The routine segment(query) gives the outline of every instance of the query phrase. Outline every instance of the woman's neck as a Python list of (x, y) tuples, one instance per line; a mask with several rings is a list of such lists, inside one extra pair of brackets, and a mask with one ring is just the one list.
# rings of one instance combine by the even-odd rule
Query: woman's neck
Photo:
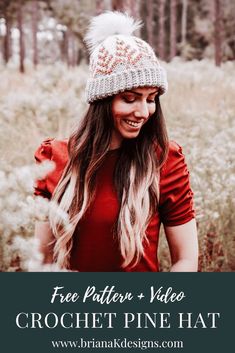
[(120, 136), (120, 135), (115, 132), (117, 131), (113, 131), (110, 144), (109, 150), (114, 150), (119, 149), (122, 143), (123, 139), (124, 138)]

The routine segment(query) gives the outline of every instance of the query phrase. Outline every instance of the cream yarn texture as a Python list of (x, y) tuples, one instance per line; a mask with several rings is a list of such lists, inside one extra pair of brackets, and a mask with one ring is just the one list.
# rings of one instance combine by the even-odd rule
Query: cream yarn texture
[(153, 50), (149, 44), (132, 34), (142, 24), (126, 14), (115, 12), (107, 12), (93, 18), (90, 24), (85, 40), (90, 52), (90, 77), (87, 82), (85, 94), (88, 103), (116, 94), (122, 91), (129, 90), (133, 88), (148, 86), (160, 87), (160, 95), (167, 91), (168, 86), (165, 69), (161, 66)]

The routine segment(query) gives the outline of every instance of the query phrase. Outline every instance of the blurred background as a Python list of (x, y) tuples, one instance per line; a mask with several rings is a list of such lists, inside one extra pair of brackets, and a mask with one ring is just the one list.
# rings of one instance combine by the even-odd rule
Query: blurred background
[[(0, 0), (0, 198), (0, 271), (54, 271), (57, 267), (41, 265), (41, 260), (33, 234), (35, 220), (44, 220), (48, 207), (47, 201), (32, 197), (34, 178), (43, 175), (50, 166), (34, 167), (34, 151), (46, 137), (67, 138), (73, 127), (78, 125), (87, 107), (84, 98), (84, 89), (88, 73), (88, 55), (83, 40), (90, 18), (106, 10), (116, 10), (125, 12), (143, 21), (143, 26), (137, 35), (150, 43), (168, 73), (169, 91), (161, 100), (170, 138), (176, 140), (183, 148), (190, 171), (191, 181), (195, 196), (200, 249), (199, 270), (208, 272), (235, 271), (235, 219), (233, 215), (235, 208), (235, 60), (235, 0), (135, 0), (44, 0)], [(162, 271), (167, 271), (170, 265), (168, 248), (162, 232), (159, 253)]]

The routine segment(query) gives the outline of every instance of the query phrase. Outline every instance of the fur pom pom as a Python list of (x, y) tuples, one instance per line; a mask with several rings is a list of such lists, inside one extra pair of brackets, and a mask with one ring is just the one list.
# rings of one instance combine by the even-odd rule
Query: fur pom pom
[(90, 53), (92, 53), (96, 47), (108, 37), (114, 35), (118, 34), (123, 35), (131, 35), (135, 30), (139, 29), (142, 25), (141, 21), (136, 20), (125, 13), (108, 11), (104, 13), (95, 17), (91, 20), (89, 28), (87, 33), (85, 37), (85, 42), (88, 48)]

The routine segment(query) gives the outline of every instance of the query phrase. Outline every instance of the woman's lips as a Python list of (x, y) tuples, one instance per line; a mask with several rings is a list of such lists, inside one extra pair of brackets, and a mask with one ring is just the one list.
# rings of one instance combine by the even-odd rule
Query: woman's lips
[(142, 124), (142, 121), (138, 122), (126, 119), (124, 120), (126, 124), (129, 124), (127, 125), (135, 128), (139, 128)]

